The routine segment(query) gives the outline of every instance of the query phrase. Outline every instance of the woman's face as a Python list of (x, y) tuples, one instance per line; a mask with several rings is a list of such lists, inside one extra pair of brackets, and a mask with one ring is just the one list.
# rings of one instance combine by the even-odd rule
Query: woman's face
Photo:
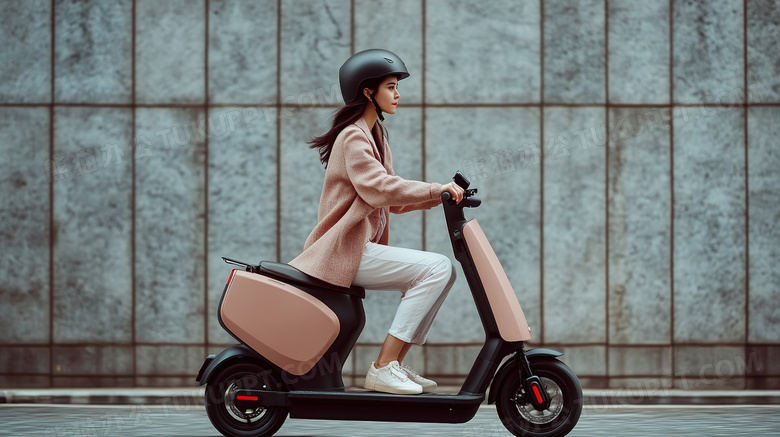
[(389, 114), (395, 114), (400, 95), (398, 92), (398, 79), (394, 76), (386, 77), (379, 86), (373, 96), (382, 111)]

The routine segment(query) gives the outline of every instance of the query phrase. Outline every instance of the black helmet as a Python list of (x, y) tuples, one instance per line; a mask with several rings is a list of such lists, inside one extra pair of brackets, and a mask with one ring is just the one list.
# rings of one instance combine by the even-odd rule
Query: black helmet
[(362, 95), (360, 91), (363, 87), (363, 83), (368, 80), (381, 78), (392, 75), (398, 76), (399, 80), (406, 78), (410, 76), (403, 61), (396, 55), (389, 51), (381, 49), (370, 49), (354, 54), (339, 68), (339, 79), (342, 96), (346, 104), (357, 101)]

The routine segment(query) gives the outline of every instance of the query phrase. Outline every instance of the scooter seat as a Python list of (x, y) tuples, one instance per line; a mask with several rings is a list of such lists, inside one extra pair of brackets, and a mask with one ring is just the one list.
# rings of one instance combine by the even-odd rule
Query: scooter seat
[(294, 267), (287, 264), (263, 261), (259, 265), (259, 273), (271, 276), (286, 282), (290, 282), (322, 289), (325, 289), (337, 292), (356, 296), (362, 299), (365, 299), (365, 289), (359, 286), (343, 287), (337, 286), (313, 277), (300, 271)]

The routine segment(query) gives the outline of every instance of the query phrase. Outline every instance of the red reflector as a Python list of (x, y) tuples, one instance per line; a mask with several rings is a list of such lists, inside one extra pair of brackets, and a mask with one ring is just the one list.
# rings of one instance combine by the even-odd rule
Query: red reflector
[(533, 386), (532, 384), (532, 389), (536, 398), (538, 403), (541, 404), (543, 403), (543, 399), (539, 390), (539, 389), (535, 383)]
[(258, 397), (256, 396), (244, 396), (240, 395), (236, 397), (237, 400), (244, 401), (258, 401)]
[(228, 279), (227, 283), (228, 285), (231, 281), (237, 269), (232, 269)]

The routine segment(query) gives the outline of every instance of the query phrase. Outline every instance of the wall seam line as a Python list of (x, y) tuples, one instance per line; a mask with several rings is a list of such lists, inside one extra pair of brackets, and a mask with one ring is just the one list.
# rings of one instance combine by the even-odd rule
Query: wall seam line
[(48, 382), (49, 387), (53, 387), (54, 371), (54, 301), (55, 297), (54, 288), (54, 251), (55, 237), (54, 208), (54, 138), (55, 120), (54, 121), (55, 84), (55, 0), (51, 0), (50, 5), (50, 92), (49, 119), (49, 161), (52, 165), (49, 181), (49, 267), (48, 277), (49, 283), (49, 339), (48, 343), (49, 349), (49, 367)]
[[(209, 332), (208, 328), (209, 314), (209, 218), (209, 150), (210, 144), (209, 140), (210, 122), (204, 122), (204, 175), (203, 179), (204, 183), (204, 221), (203, 225), (204, 231), (204, 269), (204, 292), (203, 303), (204, 307), (203, 328), (203, 354), (206, 355), (208, 350)], [(209, 41), (210, 38), (209, 27), (210, 0), (204, 0), (204, 48), (204, 116), (205, 120), (209, 120)]]
[[(676, 372), (676, 350), (675, 327), (675, 273), (674, 264), (675, 242), (675, 207), (674, 174), (674, 120), (672, 116), (669, 121), (670, 167), (670, 280), (670, 334), (671, 356), (671, 369), (673, 377)], [(674, 104), (674, 0), (670, 0), (669, 7), (669, 110), (673, 112)], [(677, 388), (674, 376), (672, 379), (671, 388)]]
[[(745, 341), (744, 353), (745, 359), (748, 359), (750, 347), (750, 241), (749, 176), (749, 113), (748, 72), (748, 9), (747, 0), (743, 0), (743, 68), (744, 104), (744, 151), (745, 195), (745, 308)], [(744, 388), (748, 388), (746, 378)]]
[(607, 386), (609, 386), (610, 376), (610, 313), (609, 309), (610, 299), (610, 267), (609, 263), (610, 245), (610, 235), (609, 228), (610, 224), (609, 215), (609, 191), (610, 187), (609, 180), (610, 154), (611, 135), (610, 116), (609, 69), (609, 0), (605, 0), (604, 7), (604, 17), (605, 25), (604, 32), (605, 42), (604, 46), (605, 100), (605, 121), (606, 125), (605, 152), (605, 186), (604, 190), (605, 202), (604, 206), (605, 222), (605, 250), (604, 254), (605, 268), (605, 342), (607, 346), (605, 348), (605, 375)]
[(276, 215), (276, 262), (282, 262), (282, 203), (282, 167), (281, 140), (281, 63), (282, 52), (281, 50), (282, 30), (282, 0), (277, 0), (277, 10), (276, 67), (276, 100), (275, 104), (276, 114), (275, 132), (276, 162)]
[[(545, 325), (544, 306), (545, 296), (545, 286), (544, 275), (545, 271), (544, 254), (544, 216), (545, 198), (544, 186), (545, 164), (544, 153), (541, 158), (539, 181), (539, 191), (540, 195), (539, 206), (539, 273), (540, 277), (539, 284), (539, 320), (540, 330), (539, 340), (542, 345), (546, 343), (544, 341)], [(545, 34), (544, 36), (545, 25), (544, 0), (539, 0), (540, 14), (540, 91), (539, 100), (540, 104), (539, 113), (539, 144), (543, 151), (544, 143), (545, 101)]]
[[(132, 374), (133, 386), (137, 386), (137, 348), (136, 325), (137, 282), (136, 278), (137, 274), (136, 263), (137, 252), (136, 241), (136, 201), (137, 203), (136, 181), (137, 171), (135, 159), (131, 159), (131, 196), (130, 203), (131, 225), (130, 245), (131, 247), (131, 324), (130, 329), (132, 349)], [(136, 138), (137, 132), (136, 81), (136, 22), (137, 0), (133, 0), (131, 6), (132, 10), (131, 15), (131, 82), (131, 138)]]
[[(421, 14), (422, 20), (421, 24), (422, 54), (421, 95), (420, 107), (421, 127), (421, 181), (427, 181), (427, 173), (426, 169), (427, 165), (427, 102), (427, 89), (426, 85), (427, 77), (427, 0), (421, 0)], [(420, 219), (422, 223), (421, 228), (422, 237), (421, 246), (423, 251), (427, 251), (427, 222), (428, 212), (423, 212)]]

